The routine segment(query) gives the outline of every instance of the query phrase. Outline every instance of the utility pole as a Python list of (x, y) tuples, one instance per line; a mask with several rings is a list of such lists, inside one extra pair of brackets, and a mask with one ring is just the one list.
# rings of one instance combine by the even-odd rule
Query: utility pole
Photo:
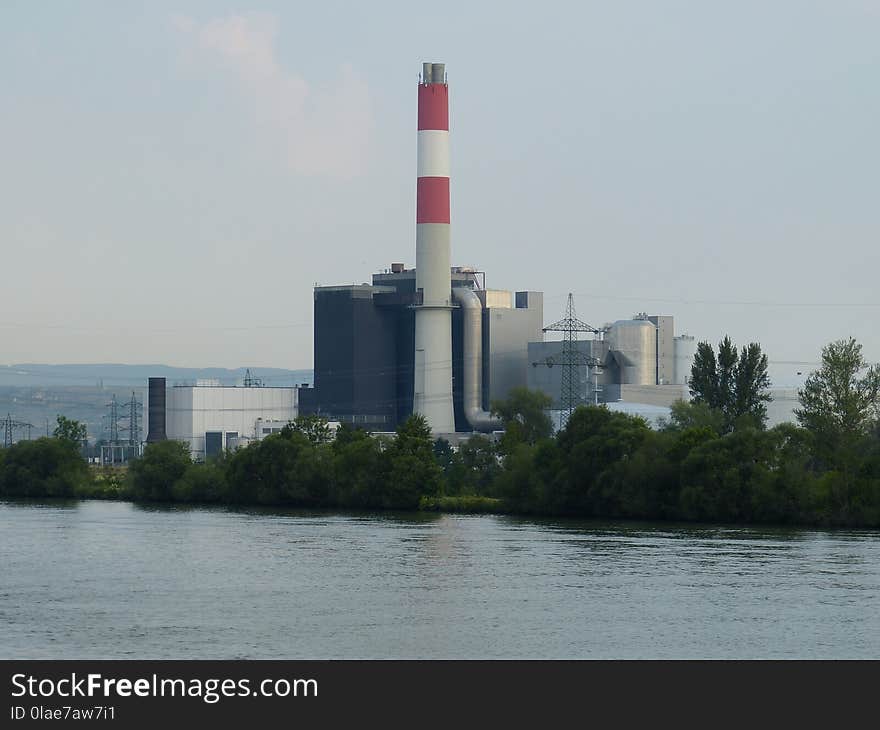
[[(561, 382), (561, 406), (562, 412), (561, 427), (564, 427), (577, 406), (586, 403), (578, 370), (585, 366), (593, 367), (596, 384), (594, 391), (594, 401), (598, 405), (598, 380), (600, 361), (580, 351), (577, 346), (577, 332), (588, 332), (602, 336), (606, 330), (596, 328), (577, 318), (573, 302), (573, 295), (569, 292), (565, 318), (543, 328), (544, 332), (562, 332), (564, 336), (562, 343), (562, 351), (559, 357), (549, 357), (543, 364), (552, 367), (558, 364), (562, 367)], [(539, 362), (532, 365), (537, 366)]]

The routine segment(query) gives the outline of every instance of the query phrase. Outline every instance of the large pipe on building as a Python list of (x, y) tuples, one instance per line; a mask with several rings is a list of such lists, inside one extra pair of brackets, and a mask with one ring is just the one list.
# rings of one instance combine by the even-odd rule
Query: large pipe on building
[(166, 429), (166, 379), (162, 377), (151, 377), (148, 381), (148, 427), (147, 444), (167, 440)]
[(414, 413), (424, 415), (433, 433), (454, 433), (452, 381), (451, 294), (449, 120), (445, 64), (425, 63), (418, 89), (418, 128), (416, 226), (416, 280), (417, 300), (415, 310)]
[(463, 342), (463, 407), (466, 419), (474, 430), (485, 432), (502, 429), (501, 421), (482, 409), (482, 303), (473, 290), (466, 287), (456, 287), (452, 289), (452, 297), (462, 308)]

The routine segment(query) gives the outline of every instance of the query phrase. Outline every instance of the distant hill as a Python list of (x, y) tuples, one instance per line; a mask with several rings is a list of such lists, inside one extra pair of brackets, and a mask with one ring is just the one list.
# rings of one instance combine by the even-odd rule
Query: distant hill
[[(146, 388), (148, 377), (166, 377), (170, 384), (178, 382), (190, 382), (200, 379), (216, 379), (225, 385), (238, 385), (243, 381), (247, 368), (226, 369), (222, 368), (182, 368), (163, 365), (85, 364), (70, 364), (52, 365), (27, 363), (0, 367), (0, 386), (34, 387), (47, 386), (88, 386), (102, 388), (115, 387)], [(276, 368), (250, 367), (252, 377), (261, 379), (265, 385), (286, 386), (313, 382), (313, 370), (291, 370)]]

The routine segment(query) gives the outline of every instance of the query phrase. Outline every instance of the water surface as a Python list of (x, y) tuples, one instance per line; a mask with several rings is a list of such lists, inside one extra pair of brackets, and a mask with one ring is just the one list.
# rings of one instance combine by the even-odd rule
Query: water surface
[(191, 508), (144, 508), (125, 503), (87, 501), (66, 503), (0, 503), (0, 658), (880, 658), (880, 533), (868, 531), (781, 530), (652, 524), (530, 520), (493, 516), (307, 513)]

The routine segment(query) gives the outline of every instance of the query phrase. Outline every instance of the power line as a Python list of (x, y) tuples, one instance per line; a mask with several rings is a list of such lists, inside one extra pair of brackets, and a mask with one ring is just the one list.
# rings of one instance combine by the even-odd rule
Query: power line
[[(880, 302), (814, 302), (743, 300), (701, 299), (641, 296), (630, 296), (610, 295), (580, 292), (574, 292), (580, 297), (601, 300), (641, 302), (654, 302), (676, 304), (737, 306), (772, 307), (784, 308), (788, 307), (805, 308), (873, 308), (880, 307)], [(545, 300), (560, 298), (566, 295), (545, 295)]]

